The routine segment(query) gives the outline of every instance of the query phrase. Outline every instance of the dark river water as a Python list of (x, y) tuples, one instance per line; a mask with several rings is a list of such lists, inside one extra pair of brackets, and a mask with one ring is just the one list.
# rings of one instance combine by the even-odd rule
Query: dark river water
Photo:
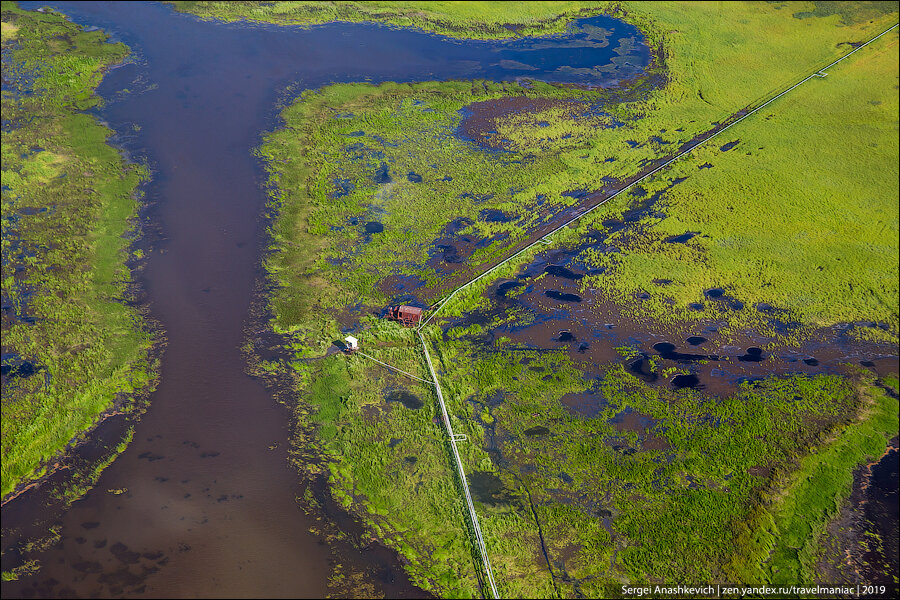
[[(133, 155), (146, 158), (155, 169), (147, 191), (151, 219), (162, 235), (140, 276), (153, 315), (168, 337), (159, 385), (127, 451), (104, 472), (97, 487), (61, 516), (59, 542), (36, 556), (43, 566), (38, 574), (3, 586), (3, 597), (146, 595), (150, 597), (297, 597), (325, 595), (333, 568), (331, 546), (309, 531), (315, 523), (294, 500), (302, 490), (287, 461), (288, 414), (257, 381), (245, 375), (240, 347), (255, 284), (259, 281), (263, 173), (252, 153), (263, 131), (277, 127), (277, 104), (289, 84), (293, 93), (338, 81), (414, 81), (481, 78), (509, 81), (519, 77), (604, 86), (638, 73), (649, 61), (649, 52), (635, 28), (605, 16), (579, 21), (592, 26), (549, 38), (500, 42), (462, 41), (425, 33), (366, 24), (332, 24), (307, 29), (205, 22), (158, 4), (24, 2), (26, 9), (49, 4), (81, 24), (102, 28), (132, 48), (137, 62), (109, 72), (99, 91), (111, 101), (98, 113), (119, 135), (116, 142)], [(374, 548), (345, 553), (346, 560), (380, 574), (375, 588), (390, 596), (423, 595), (409, 584), (392, 553)], [(3, 508), (4, 549), (13, 548), (44, 509), (41, 491), (24, 494)]]

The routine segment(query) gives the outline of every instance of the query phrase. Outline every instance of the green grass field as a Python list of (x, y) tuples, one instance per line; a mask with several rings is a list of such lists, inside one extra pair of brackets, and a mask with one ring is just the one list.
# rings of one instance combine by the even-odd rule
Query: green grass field
[(138, 202), (137, 186), (148, 175), (142, 167), (130, 165), (106, 141), (111, 132), (82, 111), (98, 102), (93, 92), (106, 68), (124, 59), (129, 50), (122, 44), (108, 44), (102, 32), (85, 32), (56, 13), (23, 12), (10, 2), (2, 3), (4, 70), (3, 113), (5, 122), (2, 141), (3, 313), (2, 489), (4, 498), (20, 483), (44, 474), (46, 464), (111, 409), (127, 410), (136, 394), (146, 391), (155, 377), (148, 353), (152, 340), (140, 312), (125, 303), (131, 273), (126, 265)]
[(483, 39), (512, 37), (518, 35), (547, 34), (562, 31), (573, 18), (599, 13), (609, 6), (611, 2), (580, 1), (484, 2), (436, 1), (390, 1), (376, 0), (363, 2), (353, 1), (338, 1), (320, 2), (312, 1), (236, 2), (178, 1), (172, 2), (177, 10), (196, 14), (202, 17), (229, 21), (244, 20), (275, 23), (285, 25), (312, 25), (335, 21), (365, 21), (380, 22), (403, 27), (414, 27), (456, 37)]
[[(665, 192), (659, 204), (666, 216), (646, 219), (636, 229), (612, 238), (628, 250), (617, 257), (596, 256), (596, 263), (610, 268), (603, 277), (586, 279), (585, 287), (602, 287), (625, 302), (641, 289), (654, 294), (654, 302), (644, 307), (658, 318), (689, 319), (688, 303), (704, 302), (703, 290), (720, 287), (749, 306), (764, 303), (787, 310), (797, 321), (817, 327), (864, 321), (884, 323), (886, 330), (875, 328), (860, 330), (860, 335), (896, 343), (898, 332), (898, 164), (897, 32), (830, 69), (827, 78), (815, 78), (683, 159), (666, 174), (665, 179), (688, 178)], [(700, 232), (686, 244), (665, 243), (666, 238), (688, 232)], [(750, 311), (729, 317), (739, 326), (746, 326), (755, 317)], [(673, 282), (662, 288), (651, 282), (662, 277)], [(722, 152), (722, 145), (737, 141), (733, 148)]]

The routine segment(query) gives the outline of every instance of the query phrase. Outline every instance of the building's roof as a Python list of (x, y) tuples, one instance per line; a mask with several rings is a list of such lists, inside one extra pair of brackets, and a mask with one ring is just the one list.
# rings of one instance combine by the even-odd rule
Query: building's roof
[(416, 314), (422, 314), (422, 308), (405, 305), (399, 306), (399, 311), (403, 313)]
[(351, 347), (356, 347), (358, 344), (358, 340), (356, 337), (350, 336), (346, 336), (345, 340), (346, 340)]

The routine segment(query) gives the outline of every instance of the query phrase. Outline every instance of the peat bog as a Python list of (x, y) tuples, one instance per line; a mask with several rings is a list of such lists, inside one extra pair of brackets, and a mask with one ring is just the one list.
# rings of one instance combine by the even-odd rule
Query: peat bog
[[(896, 208), (866, 201), (897, 179), (887, 139), (895, 134), (897, 94), (883, 74), (896, 67), (895, 33), (789, 97), (704, 144), (749, 111), (755, 98), (844, 53), (848, 36), (868, 39), (896, 17), (863, 7), (795, 16), (779, 5), (679, 11), (661, 3), (616, 9), (624, 21), (600, 15), (578, 20), (564, 35), (496, 41), (450, 39), (410, 30), (344, 22), (305, 29), (204, 22), (163, 7), (61, 3), (77, 22), (104, 27), (138, 57), (103, 80), (101, 116), (119, 135), (116, 142), (151, 167), (148, 217), (165, 231), (140, 276), (155, 317), (169, 334), (160, 385), (126, 452), (102, 474), (100, 485), (62, 517), (58, 541), (38, 556), (45, 568), (4, 588), (4, 595), (123, 593), (325, 593), (330, 572), (339, 592), (476, 596), (483, 590), (431, 385), (355, 356), (338, 355), (333, 340), (357, 334), (367, 353), (428, 382), (420, 342), (430, 347), (447, 401), (501, 593), (511, 596), (605, 596), (625, 581), (820, 581), (825, 572), (850, 578), (845, 554), (873, 572), (897, 558), (863, 539), (896, 540), (895, 450), (884, 452), (897, 418)], [(846, 191), (853, 201), (840, 201), (813, 176), (821, 164), (848, 181), (865, 157), (835, 151), (834, 138), (851, 144), (838, 110), (820, 116), (820, 105), (855, 111), (873, 125), (871, 153), (885, 167)], [(600, 208), (453, 297), (417, 339), (410, 330), (380, 319), (389, 304), (433, 305), (454, 288), (567, 221)], [(4, 512), (4, 560), (26, 560), (25, 537), (9, 525)], [(607, 197), (690, 148), (690, 155), (605, 204)], [(812, 155), (778, 132), (794, 127), (814, 137)], [(863, 513), (836, 509), (850, 492), (873, 499)], [(263, 280), (262, 311), (245, 331), (250, 300)], [(30, 370), (21, 357), (3, 357), (9, 376)], [(185, 576), (194, 571), (216, 575), (218, 588)], [(810, 197), (828, 200), (830, 210), (812, 210)], [(244, 347), (256, 379), (245, 376)]]
[[(310, 362), (340, 332), (361, 336), (371, 354), (419, 377), (428, 377), (412, 333), (377, 319), (385, 305), (403, 302), (435, 306), (450, 290), (587, 210), (685, 149), (690, 155), (581, 220), (455, 295), (422, 333), (434, 356), (455, 429), (466, 436), (463, 460), (489, 489), (504, 489), (518, 500), (494, 503), (489, 493), (477, 507), (492, 562), (509, 594), (609, 594), (621, 577), (642, 581), (649, 573), (680, 581), (721, 571), (717, 551), (733, 556), (728, 577), (746, 581), (812, 580), (811, 566), (784, 546), (790, 536), (805, 535), (809, 513), (831, 518), (834, 508), (778, 511), (775, 536), (757, 549), (749, 533), (780, 507), (769, 500), (776, 472), (799, 472), (813, 482), (829, 476), (815, 457), (827, 454), (836, 470), (877, 455), (895, 425), (891, 396), (878, 383), (897, 369), (894, 265), (862, 247), (867, 236), (890, 257), (897, 245), (887, 234), (857, 236), (834, 222), (835, 247), (813, 235), (822, 220), (857, 208), (820, 189), (834, 210), (784, 198), (816, 186), (791, 171), (778, 180), (752, 176), (755, 167), (777, 173), (783, 155), (797, 150), (769, 121), (815, 115), (823, 100), (859, 112), (896, 104), (896, 93), (874, 74), (891, 71), (889, 38), (869, 62), (854, 57), (834, 88), (801, 87), (795, 103), (742, 122), (726, 135), (703, 144), (748, 112), (760, 89), (774, 89), (837, 56), (845, 31), (768, 7), (764, 17), (791, 31), (814, 27), (813, 43), (776, 50), (747, 23), (764, 15), (734, 7), (733, 22), (706, 14), (701, 23), (660, 5), (625, 15), (641, 24), (652, 48), (665, 38), (674, 50), (622, 88), (595, 90), (481, 81), (438, 84), (333, 86), (302, 96), (283, 113), (287, 126), (264, 143), (278, 219), (273, 229), (279, 248), (266, 265), (279, 287), (272, 295), (273, 328), (290, 336), (294, 358), (290, 368), (314, 391), (301, 401), (310, 436), (330, 459), (330, 480), (340, 501), (394, 541), (422, 577), (458, 581), (440, 593), (477, 593), (459, 534), (441, 529), (452, 490), (421, 487), (451, 467), (422, 461), (441, 449), (440, 437), (422, 424), (441, 424), (433, 405), (414, 412), (387, 405), (369, 390), (399, 385), (398, 376), (359, 358)], [(358, 246), (356, 232), (334, 230), (334, 223), (378, 209), (387, 235)], [(719, 43), (737, 30), (753, 48), (755, 81), (735, 79), (741, 58), (707, 59), (732, 52)], [(683, 85), (692, 55), (713, 67), (702, 93)], [(325, 181), (353, 181), (355, 190), (338, 204), (321, 201), (332, 191)], [(381, 165), (423, 177), (372, 184)], [(821, 497), (841, 498), (849, 485), (845, 476), (825, 480)], [(883, 141), (892, 136), (890, 111), (872, 117)], [(818, 485), (796, 480), (785, 496), (793, 503)], [(630, 409), (649, 419), (624, 428), (615, 417)], [(875, 294), (860, 291), (862, 267), (884, 274), (869, 281)], [(814, 132), (824, 138), (842, 135), (838, 117)], [(320, 306), (354, 307), (354, 318), (322, 312)], [(822, 156), (803, 155), (806, 173), (817, 173)], [(895, 210), (883, 205), (877, 218), (888, 232)], [(421, 499), (414, 514), (398, 511), (413, 492)], [(340, 273), (320, 271), (320, 254), (343, 267)], [(829, 289), (847, 288), (843, 302), (825, 302)], [(873, 36), (890, 24), (884, 15), (868, 25)], [(436, 561), (425, 548), (437, 540), (444, 550)], [(889, 149), (874, 154), (893, 173)], [(861, 80), (883, 82), (860, 97)], [(833, 435), (835, 446), (815, 446), (813, 440)], [(718, 529), (698, 538), (694, 532), (712, 522)], [(530, 558), (507, 544), (510, 538), (531, 551)], [(855, 421), (868, 407), (876, 411), (871, 421)], [(383, 476), (399, 483), (389, 489), (377, 483)], [(381, 443), (388, 436), (403, 440), (394, 448)], [(718, 539), (738, 539), (738, 546), (721, 547)], [(415, 469), (403, 459), (415, 448)], [(770, 223), (747, 232), (746, 222)], [(888, 176), (876, 185), (896, 189)]]

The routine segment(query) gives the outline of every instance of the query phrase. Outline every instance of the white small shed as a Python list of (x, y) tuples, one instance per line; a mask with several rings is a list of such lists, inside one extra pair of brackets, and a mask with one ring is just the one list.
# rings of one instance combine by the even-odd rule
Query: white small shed
[(358, 340), (356, 337), (350, 336), (346, 336), (345, 340), (347, 344), (347, 351), (355, 351), (359, 349)]

